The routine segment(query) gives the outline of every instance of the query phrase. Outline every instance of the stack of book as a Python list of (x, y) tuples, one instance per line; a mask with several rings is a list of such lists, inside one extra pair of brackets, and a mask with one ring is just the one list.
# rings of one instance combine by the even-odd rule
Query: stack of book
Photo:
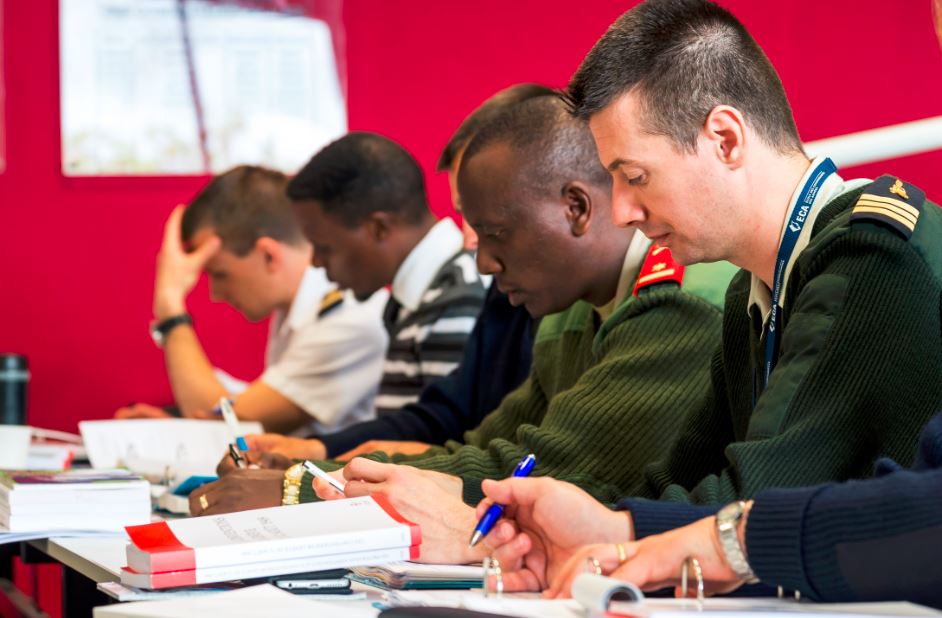
[(124, 585), (154, 589), (236, 580), (397, 561), (417, 558), (421, 539), (419, 527), (401, 517), (382, 495), (283, 507), (266, 508), (216, 516), (208, 516), (128, 527), (127, 566), (122, 570), (121, 581)]
[(55, 472), (29, 471), (0, 471), (0, 531), (17, 533), (70, 530), (107, 531), (120, 532), (125, 526), (141, 524), (150, 521), (151, 508), (149, 483), (138, 476), (123, 470), (91, 470), (86, 469)]
[(416, 590), (429, 589), (460, 589), (481, 588), (484, 572), (480, 565), (449, 565), (421, 564), (409, 562), (396, 562), (377, 566), (366, 566), (353, 568), (350, 578), (359, 582), (386, 589)]

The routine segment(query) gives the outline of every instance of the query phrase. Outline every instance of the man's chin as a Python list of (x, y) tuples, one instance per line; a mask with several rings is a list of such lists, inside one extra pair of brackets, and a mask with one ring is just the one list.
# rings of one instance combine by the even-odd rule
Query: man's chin
[(559, 308), (548, 306), (544, 303), (540, 303), (533, 299), (528, 299), (520, 303), (533, 319), (541, 319), (546, 316), (553, 313), (557, 313), (568, 308), (569, 307), (559, 307)]
[(690, 247), (686, 246), (682, 243), (678, 242), (678, 240), (673, 234), (669, 234), (662, 237), (663, 243), (660, 239), (654, 241), (663, 246), (667, 247), (670, 251), (672, 259), (679, 264), (685, 266), (702, 261), (696, 251), (692, 251)]
[(362, 303), (368, 301), (376, 291), (376, 290), (365, 291), (352, 289), (354, 297), (357, 301)]

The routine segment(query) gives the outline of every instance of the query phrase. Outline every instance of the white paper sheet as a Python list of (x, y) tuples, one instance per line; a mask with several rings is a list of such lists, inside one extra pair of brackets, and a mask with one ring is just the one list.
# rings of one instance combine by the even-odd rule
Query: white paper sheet
[[(81, 421), (79, 426), (91, 464), (96, 468), (106, 468), (124, 466), (135, 472), (150, 476), (164, 476), (169, 466), (171, 476), (187, 474), (210, 475), (215, 474), (216, 465), (227, 452), (228, 445), (234, 439), (223, 421), (187, 419), (131, 419), (123, 420)], [(243, 434), (263, 432), (262, 424), (255, 422), (244, 422), (239, 424)]]

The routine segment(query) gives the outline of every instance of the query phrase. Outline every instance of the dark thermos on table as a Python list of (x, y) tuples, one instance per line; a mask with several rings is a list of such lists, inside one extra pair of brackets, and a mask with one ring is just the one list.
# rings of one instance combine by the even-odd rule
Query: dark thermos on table
[(30, 377), (27, 358), (17, 354), (0, 354), (0, 424), (13, 425), (26, 425), (27, 399), (27, 388)]

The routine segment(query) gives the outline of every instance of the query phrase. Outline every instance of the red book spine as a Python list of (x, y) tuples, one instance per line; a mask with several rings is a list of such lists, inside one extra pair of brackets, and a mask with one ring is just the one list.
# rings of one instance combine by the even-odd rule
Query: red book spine
[(150, 572), (191, 570), (196, 568), (195, 550), (181, 543), (173, 533), (167, 522), (157, 522), (143, 525), (125, 527), (132, 542), (140, 551), (148, 554), (150, 559)]

